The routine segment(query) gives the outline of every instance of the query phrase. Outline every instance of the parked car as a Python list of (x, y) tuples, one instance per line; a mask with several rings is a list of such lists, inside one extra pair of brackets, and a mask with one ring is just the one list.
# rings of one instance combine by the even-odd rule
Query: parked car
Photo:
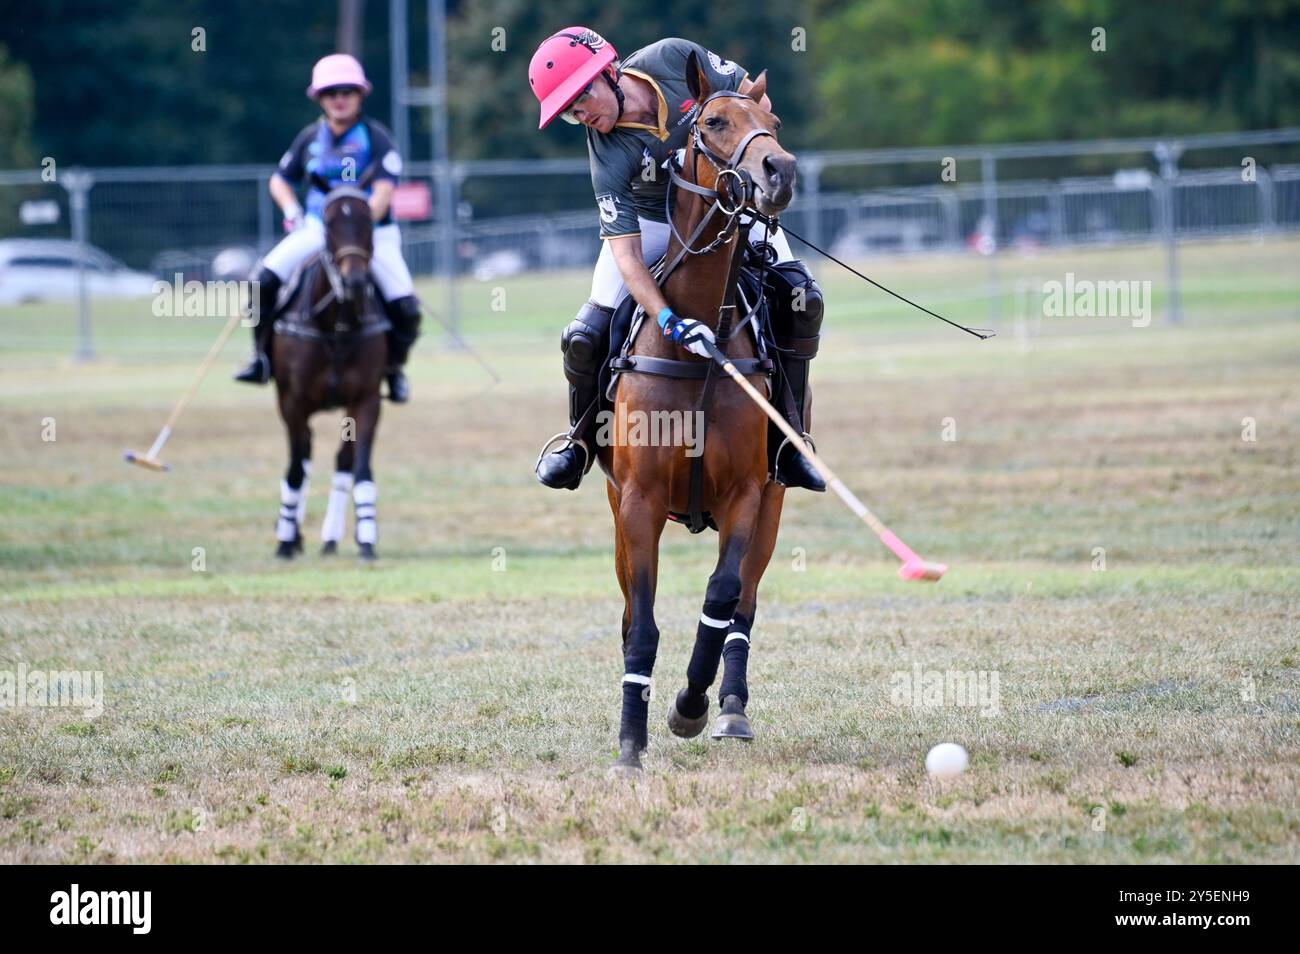
[(881, 254), (914, 253), (940, 246), (943, 242), (943, 236), (936, 223), (925, 219), (899, 218), (876, 218), (854, 223), (840, 233), (831, 246), (831, 255), (842, 258), (862, 258)]
[(131, 270), (101, 250), (66, 240), (9, 239), (0, 241), (0, 306), (51, 300), (68, 300), (77, 298), (79, 264), (84, 262), (88, 294), (93, 297), (146, 297), (153, 294), (154, 278), (147, 274)]

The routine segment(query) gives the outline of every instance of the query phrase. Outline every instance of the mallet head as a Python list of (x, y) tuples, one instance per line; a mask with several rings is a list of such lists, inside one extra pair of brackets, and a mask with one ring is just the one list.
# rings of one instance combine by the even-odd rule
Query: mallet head
[(918, 558), (904, 563), (899, 570), (899, 577), (906, 581), (938, 581), (947, 570), (947, 566), (940, 563), (925, 561)]
[(155, 458), (136, 454), (134, 451), (128, 450), (124, 452), (124, 460), (140, 467), (158, 472), (165, 472), (171, 470), (170, 465), (163, 462)]

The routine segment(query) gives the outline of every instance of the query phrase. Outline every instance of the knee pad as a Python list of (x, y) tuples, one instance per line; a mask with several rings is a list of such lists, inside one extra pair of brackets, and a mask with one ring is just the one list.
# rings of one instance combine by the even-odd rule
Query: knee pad
[(408, 342), (413, 342), (418, 337), (422, 316), (418, 300), (415, 296), (405, 296), (386, 303), (387, 310), (393, 326), (392, 331), (393, 336)]
[(588, 376), (597, 372), (608, 351), (608, 334), (613, 311), (588, 301), (562, 333), (561, 345), (566, 373)]
[(268, 268), (262, 267), (250, 276), (250, 280), (256, 283), (256, 291), (250, 296), (249, 309), (257, 309), (258, 321), (257, 327), (263, 327), (262, 318), (269, 318), (273, 314), (282, 283), (278, 276)]
[(813, 338), (818, 337), (824, 314), (824, 303), (821, 290), (802, 261), (794, 260), (770, 266), (766, 274), (766, 280), (771, 290), (771, 306), (775, 332), (781, 337)]

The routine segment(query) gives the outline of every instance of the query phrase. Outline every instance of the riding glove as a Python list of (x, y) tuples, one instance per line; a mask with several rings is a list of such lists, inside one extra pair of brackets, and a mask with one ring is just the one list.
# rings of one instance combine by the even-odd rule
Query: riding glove
[(676, 344), (697, 355), (707, 358), (712, 357), (711, 346), (715, 346), (715, 337), (713, 331), (707, 326), (697, 321), (678, 317), (667, 307), (660, 311), (657, 320), (665, 335)]

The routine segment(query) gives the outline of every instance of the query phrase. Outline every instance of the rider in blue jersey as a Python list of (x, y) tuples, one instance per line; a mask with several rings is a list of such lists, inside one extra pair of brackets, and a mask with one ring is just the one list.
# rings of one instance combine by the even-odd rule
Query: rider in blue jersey
[[(388, 332), (389, 362), (387, 377), (390, 400), (400, 403), (409, 399), (409, 386), (402, 369), (419, 332), (420, 312), (409, 271), (402, 257), (400, 232), (392, 217), (391, 199), (403, 162), (386, 127), (362, 115), (362, 99), (371, 89), (359, 62), (347, 54), (333, 54), (317, 62), (308, 95), (320, 103), (324, 116), (301, 131), (282, 158), (268, 185), (272, 196), (284, 213), (287, 236), (263, 258), (258, 275), (259, 320), (254, 329), (254, 357), (236, 376), (236, 380), (264, 384), (270, 377), (269, 347), (274, 307), (279, 290), (302, 265), (325, 247), (324, 227), (320, 215), (326, 194), (310, 182), (313, 174), (321, 176), (331, 188), (346, 184), (356, 185), (366, 171), (374, 167), (366, 189), (374, 222), (374, 254), (369, 266), (393, 328)], [(295, 185), (308, 182), (306, 209), (299, 205)]]

